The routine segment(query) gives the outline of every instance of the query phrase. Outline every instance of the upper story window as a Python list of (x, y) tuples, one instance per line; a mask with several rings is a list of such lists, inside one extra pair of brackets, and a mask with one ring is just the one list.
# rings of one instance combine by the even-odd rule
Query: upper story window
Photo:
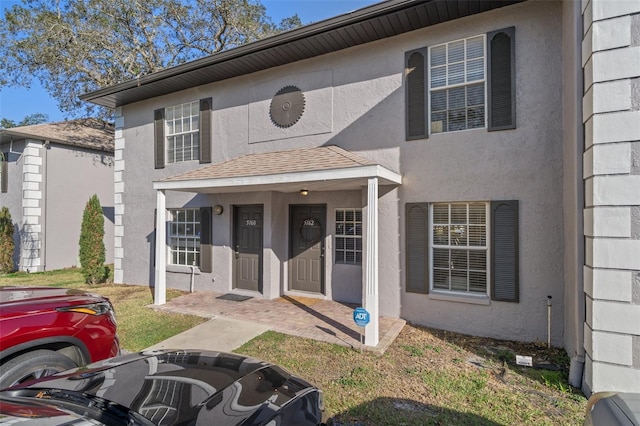
[(431, 133), (436, 133), (485, 127), (485, 37), (483, 35), (434, 46), (429, 50), (430, 66), (430, 127)]
[(407, 140), (428, 138), (430, 134), (478, 128), (485, 128), (489, 131), (512, 129), (516, 127), (515, 108), (515, 28), (511, 27), (489, 33), (413, 50), (405, 53), (406, 135)]
[(154, 122), (155, 138), (154, 153), (155, 168), (164, 168), (166, 164), (188, 161), (197, 160), (201, 163), (211, 163), (211, 98), (201, 100), (159, 109), (154, 112)]
[(199, 118), (200, 114), (198, 101), (165, 108), (166, 150), (166, 162), (171, 163), (194, 160), (199, 160)]

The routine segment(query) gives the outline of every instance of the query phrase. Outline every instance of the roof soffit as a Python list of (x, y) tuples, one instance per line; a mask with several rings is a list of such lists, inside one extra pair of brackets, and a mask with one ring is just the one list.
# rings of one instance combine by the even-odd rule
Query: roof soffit
[(81, 100), (112, 108), (190, 88), (247, 74), (356, 46), (437, 24), (520, 2), (525, 0), (390, 0), (267, 38), (129, 81), (82, 95)]

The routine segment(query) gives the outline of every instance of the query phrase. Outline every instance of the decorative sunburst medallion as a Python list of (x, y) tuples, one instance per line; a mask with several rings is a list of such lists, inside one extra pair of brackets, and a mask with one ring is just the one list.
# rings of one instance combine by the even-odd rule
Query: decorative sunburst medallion
[(298, 87), (292, 86), (285, 86), (276, 93), (271, 102), (270, 109), (270, 117), (275, 126), (286, 128), (293, 126), (301, 117), (304, 111), (305, 103), (305, 98), (303, 93)]

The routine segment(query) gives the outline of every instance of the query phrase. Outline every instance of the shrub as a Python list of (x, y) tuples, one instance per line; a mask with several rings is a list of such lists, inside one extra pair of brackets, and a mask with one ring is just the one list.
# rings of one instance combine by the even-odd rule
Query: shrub
[(7, 207), (3, 207), (0, 211), (0, 273), (5, 274), (13, 272), (14, 268), (13, 257), (15, 248), (14, 237), (14, 225), (12, 221), (10, 213)]
[(80, 261), (82, 273), (87, 284), (96, 284), (106, 281), (104, 235), (104, 221), (102, 209), (100, 202), (96, 194), (94, 194), (87, 203), (84, 210), (79, 243), (80, 247)]

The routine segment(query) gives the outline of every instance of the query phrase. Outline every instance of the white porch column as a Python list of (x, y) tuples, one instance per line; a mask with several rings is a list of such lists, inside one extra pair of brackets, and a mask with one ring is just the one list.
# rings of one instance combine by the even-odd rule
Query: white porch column
[(378, 267), (378, 177), (368, 179), (367, 211), (366, 246), (366, 279), (365, 284), (364, 307), (370, 314), (370, 322), (365, 328), (365, 346), (377, 346), (379, 339), (379, 334)]
[(156, 227), (155, 260), (154, 298), (154, 305), (162, 305), (166, 303), (166, 220), (166, 200), (164, 190), (157, 190)]

